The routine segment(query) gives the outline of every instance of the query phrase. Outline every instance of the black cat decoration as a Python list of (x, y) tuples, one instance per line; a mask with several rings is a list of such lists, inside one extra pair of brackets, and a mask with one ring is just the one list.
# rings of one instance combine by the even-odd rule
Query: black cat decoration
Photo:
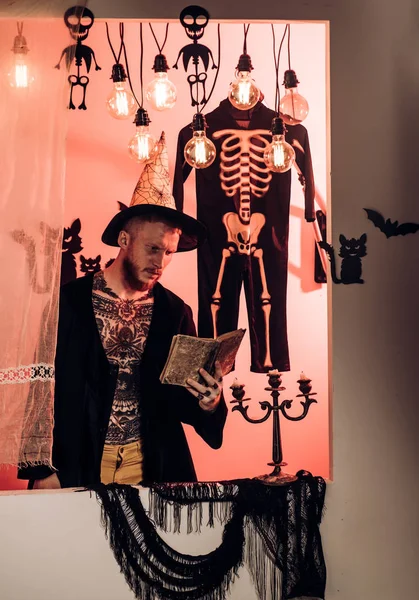
[(389, 219), (385, 220), (382, 214), (372, 209), (368, 209), (364, 208), (369, 220), (382, 232), (386, 235), (387, 238), (401, 235), (405, 235), (419, 231), (419, 224), (410, 222), (399, 224), (397, 220), (393, 222)]
[(93, 59), (95, 66), (95, 70), (101, 70), (101, 67), (97, 64), (94, 50), (87, 45), (83, 45), (83, 41), (88, 37), (90, 29), (93, 25), (94, 21), (94, 15), (88, 8), (80, 6), (73, 6), (66, 11), (64, 15), (64, 21), (67, 28), (69, 29), (70, 35), (76, 42), (63, 50), (59, 61), (55, 68), (60, 69), (61, 61), (65, 55), (66, 69), (70, 69), (73, 59), (78, 73), (69, 75), (68, 80), (70, 84), (70, 97), (68, 109), (76, 110), (73, 98), (74, 87), (79, 86), (82, 88), (82, 100), (77, 109), (86, 110), (86, 89), (89, 82), (89, 77), (85, 75), (80, 75), (80, 70), (84, 62), (87, 73), (90, 73), (91, 64)]
[(62, 285), (77, 278), (77, 268), (75, 254), (79, 253), (83, 248), (82, 245), (82, 239), (79, 234), (81, 230), (81, 222), (79, 218), (76, 218), (69, 228), (64, 228), (62, 247), (61, 283)]
[(86, 275), (88, 274), (95, 273), (101, 270), (101, 266), (100, 263), (101, 259), (101, 255), (99, 255), (95, 258), (86, 258), (82, 255), (80, 255), (80, 271)]
[(353, 238), (348, 239), (342, 234), (338, 237), (341, 244), (339, 255), (342, 259), (341, 265), (340, 280), (337, 276), (336, 269), (335, 249), (325, 241), (319, 243), (320, 247), (325, 250), (331, 263), (331, 274), (333, 283), (354, 284), (363, 284), (362, 273), (362, 259), (367, 255), (366, 246), (367, 235), (365, 233), (358, 239)]

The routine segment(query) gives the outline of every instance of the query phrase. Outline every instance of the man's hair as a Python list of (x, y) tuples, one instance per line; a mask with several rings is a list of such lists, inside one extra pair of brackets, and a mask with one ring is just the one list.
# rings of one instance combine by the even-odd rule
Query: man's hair
[(144, 215), (132, 217), (126, 222), (122, 228), (122, 230), (127, 231), (131, 236), (135, 237), (136, 231), (138, 227), (145, 223), (162, 223), (172, 230), (178, 230), (181, 234), (181, 229), (176, 221), (158, 215), (154, 213)]

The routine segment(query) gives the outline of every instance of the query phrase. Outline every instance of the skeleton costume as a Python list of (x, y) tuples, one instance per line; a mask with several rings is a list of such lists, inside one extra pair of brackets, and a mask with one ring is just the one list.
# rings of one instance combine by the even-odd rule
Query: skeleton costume
[[(206, 135), (216, 144), (217, 158), (210, 167), (196, 171), (197, 218), (207, 225), (208, 231), (207, 242), (198, 249), (198, 286), (199, 298), (198, 335), (204, 337), (216, 336), (237, 328), (240, 292), (243, 283), (245, 291), (248, 315), (251, 347), (251, 371), (263, 373), (274, 367), (281, 371), (290, 371), (287, 334), (286, 305), (289, 216), (291, 185), (291, 171), (281, 174), (270, 172), (263, 161), (263, 151), (271, 141), (270, 126), (276, 113), (259, 102), (252, 111), (237, 111), (226, 98), (214, 111), (206, 115), (207, 127)], [(310, 222), (315, 220), (314, 203), (314, 183), (308, 134), (303, 125), (288, 127), (286, 139), (294, 148), (305, 196), (305, 219)], [(189, 124), (179, 132), (174, 183), (174, 195), (178, 210), (183, 210), (184, 199), (183, 184), (192, 170), (184, 158), (184, 147), (193, 134)]]

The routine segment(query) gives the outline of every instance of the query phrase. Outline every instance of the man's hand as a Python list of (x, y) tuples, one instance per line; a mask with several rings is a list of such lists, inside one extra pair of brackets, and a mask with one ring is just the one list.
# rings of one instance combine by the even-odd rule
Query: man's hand
[(61, 489), (61, 485), (58, 477), (56, 473), (53, 473), (53, 474), (43, 479), (37, 480), (34, 481), (33, 489)]
[(215, 411), (221, 399), (222, 385), (222, 373), (220, 363), (216, 361), (215, 366), (216, 368), (214, 378), (205, 369), (199, 369), (199, 372), (206, 382), (206, 385), (201, 384), (192, 379), (187, 379), (188, 389), (192, 395), (198, 398), (200, 407), (205, 411), (211, 413)]

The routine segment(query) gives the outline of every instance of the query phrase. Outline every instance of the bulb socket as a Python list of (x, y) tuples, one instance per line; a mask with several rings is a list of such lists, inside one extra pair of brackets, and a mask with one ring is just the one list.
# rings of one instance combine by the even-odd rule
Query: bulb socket
[(254, 69), (253, 68), (251, 60), (251, 57), (246, 53), (244, 53), (240, 56), (236, 69), (241, 72), (246, 71), (244, 72), (249, 72)]
[(286, 89), (295, 88), (300, 83), (294, 70), (286, 70), (284, 74), (284, 78), (283, 85), (284, 85)]
[(111, 78), (113, 82), (125, 82), (127, 77), (126, 74), (125, 69), (123, 65), (119, 63), (113, 65)]
[(205, 117), (202, 113), (196, 113), (193, 118), (192, 127), (192, 128), (194, 132), (199, 131), (204, 131), (207, 127), (207, 125)]
[(27, 45), (26, 38), (22, 35), (18, 34), (20, 35), (15, 36), (12, 51), (16, 54), (27, 54), (29, 50)]
[(157, 54), (154, 60), (153, 70), (157, 73), (160, 72), (166, 72), (170, 69), (169, 68), (166, 57), (162, 54)]
[(140, 126), (148, 126), (151, 122), (147, 112), (144, 108), (140, 107), (137, 111), (135, 117), (134, 122), (137, 127)]
[(272, 135), (283, 135), (286, 133), (286, 129), (282, 118), (278, 117), (275, 117), (272, 121), (271, 127), (271, 131)]

